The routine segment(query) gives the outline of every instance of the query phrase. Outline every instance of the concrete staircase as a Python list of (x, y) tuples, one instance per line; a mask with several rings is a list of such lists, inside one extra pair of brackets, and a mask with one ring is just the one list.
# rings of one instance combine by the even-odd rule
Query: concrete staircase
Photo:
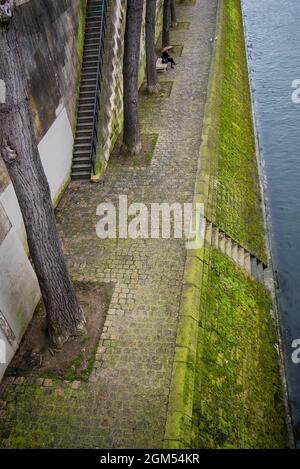
[(103, 62), (104, 41), (107, 4), (107, 0), (87, 0), (87, 6), (85, 32), (85, 38), (81, 76), (81, 80), (77, 116), (77, 122), (73, 155), (72, 170), (71, 175), (72, 179), (90, 179), (94, 163), (98, 138), (98, 129), (101, 83), (101, 70)]
[(218, 249), (238, 265), (244, 269), (247, 273), (253, 277), (259, 282), (263, 284), (270, 290), (272, 289), (273, 279), (272, 270), (262, 261), (252, 254), (246, 249), (240, 245), (214, 224), (206, 220), (206, 242), (211, 245), (216, 249)]

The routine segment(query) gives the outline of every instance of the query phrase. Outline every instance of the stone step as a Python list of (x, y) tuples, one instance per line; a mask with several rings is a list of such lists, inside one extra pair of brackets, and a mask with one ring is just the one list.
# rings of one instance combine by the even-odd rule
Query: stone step
[(245, 253), (245, 252), (244, 248), (239, 246), (238, 249), (238, 264), (242, 267), (244, 267)]
[(87, 162), (75, 161), (73, 164), (73, 172), (82, 172), (89, 171), (91, 166), (90, 163), (91, 162)]
[(89, 99), (87, 98), (95, 99), (95, 90), (93, 86), (89, 85), (85, 86), (81, 86), (81, 88), (79, 97), (80, 101), (82, 99)]
[(90, 96), (91, 97), (80, 97), (79, 100), (79, 106), (94, 105), (95, 100), (94, 99), (94, 98)]
[(88, 57), (85, 57), (82, 63), (82, 67), (88, 67), (92, 66), (97, 68), (98, 66), (98, 58), (96, 57), (90, 56), (86, 56)]
[(211, 245), (212, 243), (212, 232), (213, 230), (212, 223), (208, 222), (206, 222), (205, 236), (205, 240), (207, 244)]
[(251, 254), (248, 250), (241, 246), (229, 236), (228, 236), (214, 224), (206, 220), (205, 238), (207, 243), (210, 243), (213, 248), (218, 249), (224, 254), (241, 267), (246, 270), (246, 272), (258, 281), (266, 286), (270, 290), (272, 290), (274, 284), (272, 271), (261, 261)]
[(94, 32), (100, 34), (101, 30), (102, 24), (99, 20), (98, 23), (96, 20), (92, 22), (88, 22), (86, 26), (85, 32), (87, 33)]
[(82, 74), (82, 79), (84, 84), (87, 80), (93, 80), (95, 84), (96, 82), (97, 76), (97, 72), (95, 71), (83, 71)]
[(73, 164), (77, 163), (82, 164), (89, 164), (90, 166), (90, 158), (89, 156), (85, 156), (81, 157), (77, 156), (78, 157), (74, 157), (73, 162)]
[(225, 254), (229, 257), (231, 258), (232, 256), (232, 242), (231, 238), (227, 237), (225, 237)]
[(264, 280), (264, 269), (263, 264), (262, 262), (258, 262), (257, 265), (257, 277), (260, 282), (263, 282)]
[(225, 254), (225, 233), (221, 231), (219, 233), (219, 248), (221, 252)]
[(258, 280), (257, 263), (257, 259), (256, 257), (251, 255), (251, 275), (257, 279)]
[(76, 134), (76, 138), (91, 138), (92, 136), (92, 131), (89, 129), (82, 128), (77, 128)]
[(98, 59), (99, 51), (99, 47), (87, 46), (84, 50), (84, 59), (90, 58), (94, 58)]
[(231, 254), (232, 260), (236, 263), (238, 263), (238, 247), (237, 243), (233, 242), (232, 243), (232, 256)]
[(263, 270), (263, 280), (264, 284), (268, 290), (272, 291), (274, 287), (274, 283), (273, 274), (271, 267), (266, 267), (265, 265), (265, 267)]
[(245, 251), (244, 256), (244, 267), (249, 274), (251, 275), (251, 257), (249, 252), (247, 251)]
[(93, 121), (93, 114), (94, 116), (93, 108), (90, 109), (90, 110), (87, 108), (81, 107), (83, 106), (79, 107), (79, 102), (78, 104), (78, 108), (77, 119), (81, 118), (82, 117), (86, 118), (87, 110), (91, 115)]
[(79, 134), (79, 136), (77, 133), (75, 140), (75, 145), (86, 144), (90, 143), (92, 138), (93, 137), (89, 134), (85, 136)]
[(72, 170), (72, 179), (75, 180), (86, 180), (90, 179), (91, 175), (91, 173), (90, 172), (78, 173), (75, 171), (74, 173)]
[(81, 133), (88, 132), (92, 133), (93, 125), (93, 121), (91, 124), (86, 122), (81, 122), (83, 123), (78, 122), (80, 123), (77, 123), (76, 136), (79, 131)]
[(95, 76), (93, 77), (84, 77), (82, 81), (82, 85), (93, 86), (94, 90), (96, 88), (96, 84), (97, 80), (96, 79), (97, 77)]
[(98, 66), (97, 62), (85, 62), (83, 65), (82, 69), (82, 73), (97, 73)]
[(73, 158), (73, 163), (84, 160), (91, 161), (91, 149), (89, 146), (89, 149), (81, 151), (74, 149)]
[(87, 142), (83, 143), (77, 143), (79, 142), (75, 143), (75, 148), (74, 146), (75, 150), (74, 153), (78, 152), (76, 151), (79, 150), (83, 150), (90, 151), (91, 146), (90, 142), (86, 143)]
[(212, 246), (217, 249), (218, 249), (219, 243), (219, 228), (215, 226), (213, 226), (212, 231)]
[(104, 44), (103, 37), (106, 21), (105, 17), (107, 4), (107, 0), (88, 0), (86, 8), (85, 31), (84, 45), (79, 97), (77, 112), (77, 120), (71, 177), (74, 179), (90, 179), (92, 166), (91, 162), (93, 155), (91, 154), (92, 142), (94, 135), (94, 123), (96, 118), (95, 110), (96, 98), (100, 93), (101, 67), (103, 63), (103, 48)]

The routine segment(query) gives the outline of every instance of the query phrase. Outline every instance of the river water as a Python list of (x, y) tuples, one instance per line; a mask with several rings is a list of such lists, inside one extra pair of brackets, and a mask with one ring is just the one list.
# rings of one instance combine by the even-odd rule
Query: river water
[(300, 355), (296, 353), (300, 348), (295, 341), (300, 338), (300, 103), (296, 104), (292, 98), (294, 80), (299, 80), (298, 88), (300, 88), (300, 0), (242, 0), (247, 32), (247, 46), (250, 64), (256, 115), (263, 165), (265, 191), (271, 227), (271, 244), (275, 268), (278, 272), (281, 322), (288, 381), (289, 395), (297, 443), (300, 449), (300, 363), (296, 363)]

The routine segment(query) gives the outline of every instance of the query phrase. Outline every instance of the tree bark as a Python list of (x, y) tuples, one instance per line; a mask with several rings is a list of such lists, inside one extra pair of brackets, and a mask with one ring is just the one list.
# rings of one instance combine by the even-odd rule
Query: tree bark
[(170, 31), (171, 11), (171, 1), (169, 0), (164, 0), (163, 19), (162, 43), (162, 48), (166, 47), (170, 45)]
[(139, 122), (138, 95), (138, 76), (139, 68), (140, 46), (143, 12), (143, 0), (127, 0), (127, 14), (125, 31), (124, 46), (123, 77), (124, 123), (123, 146), (124, 150), (136, 155), (140, 153), (142, 147), (141, 140)]
[(147, 0), (146, 9), (146, 58), (147, 80), (147, 88), (149, 93), (158, 93), (159, 89), (159, 86), (156, 68), (156, 59), (157, 61), (155, 50), (155, 37), (156, 15), (156, 0)]
[[(34, 265), (46, 310), (50, 343), (55, 347), (61, 347), (68, 338), (84, 329), (84, 316), (79, 304), (65, 263), (56, 225), (49, 187), (38, 152), (29, 102), (26, 76), (24, 72), (25, 68), (21, 52), (19, 41), (18, 27), (19, 21), (18, 9), (13, 10), (13, 1), (1, 4), (0, 15), (0, 78), (4, 87), (3, 99), (0, 103), (0, 147), (1, 155), (5, 163), (20, 206), (26, 230), (29, 249)], [(7, 14), (9, 5), (13, 14)], [(6, 12), (3, 7), (7, 7)]]
[(171, 23), (172, 27), (176, 27), (177, 26), (177, 22), (176, 5), (175, 0), (171, 0)]

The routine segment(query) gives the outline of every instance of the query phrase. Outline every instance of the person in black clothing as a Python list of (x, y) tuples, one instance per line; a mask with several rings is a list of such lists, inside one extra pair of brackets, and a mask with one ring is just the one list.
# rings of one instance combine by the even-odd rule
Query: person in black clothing
[(171, 68), (174, 68), (174, 64), (175, 66), (176, 64), (173, 58), (174, 57), (171, 57), (167, 50), (163, 50), (161, 58), (162, 58), (162, 63), (167, 64), (167, 63), (171, 63)]

